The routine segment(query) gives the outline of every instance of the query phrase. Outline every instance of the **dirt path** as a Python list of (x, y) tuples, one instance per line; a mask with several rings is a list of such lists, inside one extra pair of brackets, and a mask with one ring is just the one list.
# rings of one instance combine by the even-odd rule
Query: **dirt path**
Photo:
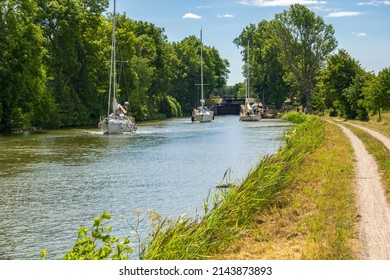
[[(332, 122), (330, 122), (340, 127), (350, 140), (355, 153), (356, 163), (355, 167), (356, 171), (357, 190), (359, 211), (361, 216), (360, 226), (361, 238), (361, 242), (363, 246), (362, 259), (386, 260), (390, 259), (390, 208), (386, 201), (381, 183), (377, 165), (373, 157), (368, 153), (360, 139), (356, 136), (347, 128), (343, 125)], [(387, 137), (381, 136), (387, 138), (382, 140), (390, 141)]]
[(345, 122), (348, 124), (352, 126), (356, 127), (365, 131), (380, 141), (390, 150), (390, 138), (387, 137), (381, 134), (376, 131), (370, 129), (366, 127), (358, 125), (349, 122)]

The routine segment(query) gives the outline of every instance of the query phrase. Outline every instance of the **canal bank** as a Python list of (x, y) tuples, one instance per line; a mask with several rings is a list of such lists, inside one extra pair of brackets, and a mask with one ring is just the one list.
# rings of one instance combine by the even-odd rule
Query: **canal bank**
[(316, 118), (309, 117), (307, 121), (299, 125), (286, 136), (286, 145), (273, 155), (265, 157), (238, 188), (229, 190), (209, 203), (207, 214), (199, 220), (179, 219), (155, 235), (144, 257), (146, 259), (352, 259), (357, 257), (357, 246), (356, 210), (354, 184), (353, 157), (349, 142), (337, 129)]
[[(383, 202), (383, 192), (388, 193), (389, 156), (390, 152), (385, 144), (380, 141), (383, 137), (376, 139), (364, 132), (364, 128), (354, 129), (354, 134), (360, 138), (365, 147), (356, 148), (357, 138), (344, 134), (344, 129), (329, 123), (309, 117), (309, 120), (298, 126), (286, 138), (286, 146), (274, 155), (261, 161), (255, 174), (251, 174), (241, 186), (223, 196), (206, 218), (196, 221), (180, 220), (168, 227), (165, 232), (159, 233), (152, 242), (145, 258), (156, 259), (255, 259), (291, 260), (300, 259), (334, 260), (349, 259), (388, 259), (388, 251), (389, 246), (387, 226), (374, 230), (372, 225), (379, 225), (388, 219), (389, 203), (384, 202), (385, 211), (378, 206), (379, 196), (371, 199), (360, 190), (362, 181), (381, 178), (381, 187), (364, 182), (366, 188), (372, 188), (372, 196), (378, 189)], [(373, 156), (378, 164), (379, 171), (368, 173), (377, 164), (368, 160), (372, 156), (360, 154), (366, 149)], [(388, 122), (384, 121), (379, 125), (383, 131), (388, 131)], [(367, 221), (367, 213), (377, 207), (377, 212)], [(372, 126), (375, 124), (361, 123), (365, 126)], [(284, 170), (283, 174), (277, 173), (280, 169)], [(375, 238), (382, 239), (377, 243)], [(366, 164), (370, 165), (362, 168)]]

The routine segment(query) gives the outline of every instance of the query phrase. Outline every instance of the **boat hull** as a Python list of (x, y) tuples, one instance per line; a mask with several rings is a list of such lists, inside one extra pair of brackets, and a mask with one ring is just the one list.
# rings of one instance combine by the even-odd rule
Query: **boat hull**
[(242, 121), (260, 121), (261, 119), (261, 115), (240, 115), (240, 116), (239, 120)]
[(192, 121), (201, 122), (210, 122), (214, 119), (214, 115), (213, 112), (208, 112), (204, 113), (197, 113), (193, 114), (192, 119)]
[(105, 118), (98, 124), (100, 128), (104, 134), (119, 134), (129, 132), (135, 132), (137, 129), (135, 122), (130, 119), (125, 118), (121, 119)]

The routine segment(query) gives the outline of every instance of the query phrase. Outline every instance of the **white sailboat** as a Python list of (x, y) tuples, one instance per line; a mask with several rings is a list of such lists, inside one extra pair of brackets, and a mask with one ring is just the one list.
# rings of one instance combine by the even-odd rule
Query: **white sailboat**
[(101, 117), (98, 127), (102, 130), (104, 134), (118, 134), (126, 132), (132, 132), (136, 131), (137, 127), (135, 121), (133, 117), (127, 115), (127, 108), (128, 103), (126, 102), (124, 107), (118, 103), (116, 93), (116, 83), (117, 85), (116, 76), (116, 34), (116, 1), (114, 0), (113, 28), (112, 39), (112, 44), (110, 66), (109, 90), (108, 105), (107, 112), (107, 116)]
[(202, 29), (200, 33), (201, 49), (201, 84), (200, 82), (201, 90), (201, 106), (200, 106), (193, 111), (191, 118), (192, 122), (196, 121), (197, 122), (210, 122), (215, 119), (214, 118), (214, 112), (211, 110), (206, 106), (205, 107), (204, 93), (203, 72), (203, 52), (202, 33)]
[(247, 80), (246, 84), (245, 101), (245, 105), (241, 105), (240, 112), (240, 116), (239, 120), (242, 121), (260, 121), (261, 119), (261, 115), (260, 104), (256, 104), (256, 103), (251, 105), (249, 100), (250, 90), (250, 78), (249, 47), (249, 43), (248, 41), (247, 60)]

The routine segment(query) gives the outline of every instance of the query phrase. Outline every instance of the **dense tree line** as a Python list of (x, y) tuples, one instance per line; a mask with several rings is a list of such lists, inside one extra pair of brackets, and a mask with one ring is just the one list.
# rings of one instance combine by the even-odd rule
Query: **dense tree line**
[(49, 117), (45, 112), (47, 107), (51, 107), (52, 99), (45, 90), (45, 70), (42, 62), (44, 55), (44, 50), (42, 46), (44, 40), (40, 28), (36, 25), (35, 21), (38, 15), (38, 8), (35, 2), (19, 1), (15, 0), (13, 1), (4, 1), (0, 2), (0, 130), (10, 130), (15, 127), (22, 127), (26, 125), (30, 122), (34, 122), (38, 125), (50, 122)]
[[(8, 131), (30, 127), (67, 127), (97, 124), (99, 117), (107, 112), (109, 59), (111, 48), (112, 14), (105, 14), (109, 0), (2, 0), (0, 4), (0, 131)], [(388, 67), (376, 74), (367, 72), (344, 50), (335, 51), (337, 46), (333, 27), (303, 5), (296, 4), (276, 15), (273, 20), (248, 25), (233, 42), (242, 47), (243, 61), (247, 61), (247, 47), (250, 47), (250, 72), (252, 93), (267, 103), (275, 103), (278, 109), (288, 97), (318, 113), (329, 109), (331, 114), (350, 118), (367, 119), (370, 113), (379, 113), (390, 108), (390, 71)], [(131, 112), (137, 120), (143, 120), (178, 116), (189, 113), (200, 102), (200, 39), (196, 36), (190, 36), (179, 42), (170, 43), (162, 28), (156, 27), (151, 23), (131, 20), (125, 14), (117, 15), (117, 31), (118, 91), (120, 102), (129, 101)], [(226, 86), (229, 64), (214, 47), (203, 46), (205, 95), (233, 95), (242, 93), (245, 85), (241, 83), (230, 87)]]
[[(109, 68), (108, 62), (111, 50), (112, 14), (105, 14), (109, 4), (109, 0), (5, 0), (0, 2), (0, 131), (8, 131), (30, 127), (68, 127), (90, 125), (97, 125), (99, 117), (107, 112), (107, 104)], [(117, 28), (118, 90), (120, 102), (129, 101), (132, 113), (137, 120), (143, 120), (178, 116), (189, 113), (199, 102), (196, 85), (200, 80), (200, 40), (194, 36), (183, 39), (181, 42), (169, 43), (163, 29), (150, 23), (131, 20), (123, 13), (117, 16)], [(223, 87), (226, 83), (229, 63), (222, 59), (215, 48), (204, 46), (204, 81), (209, 85), (205, 93), (209, 94), (215, 89)]]
[(379, 121), (383, 110), (390, 110), (390, 68), (386, 68), (382, 70), (376, 75), (374, 73), (365, 71), (357, 60), (353, 59), (343, 48), (336, 53), (328, 57), (325, 67), (319, 73), (317, 79), (317, 85), (313, 93), (313, 101), (312, 108), (318, 111), (323, 111), (328, 108), (332, 116), (338, 115), (350, 119), (369, 120), (369, 114), (379, 114)]
[(300, 4), (296, 4), (279, 14), (276, 14), (274, 19), (270, 21), (264, 20), (257, 24), (249, 24), (234, 41), (236, 45), (242, 47), (243, 61), (247, 61), (247, 49), (249, 41), (250, 53), (250, 74), (253, 97), (259, 98), (268, 103), (275, 103), (277, 107), (281, 108), (284, 101), (288, 97), (309, 108), (313, 111), (321, 112), (328, 109), (332, 115), (339, 115), (347, 118), (364, 120), (368, 119), (369, 113), (379, 113), (383, 110), (390, 110), (390, 70), (386, 68), (379, 72), (377, 76), (367, 72), (344, 50), (340, 50), (336, 53), (337, 42), (334, 36), (334, 29), (311, 10)]

